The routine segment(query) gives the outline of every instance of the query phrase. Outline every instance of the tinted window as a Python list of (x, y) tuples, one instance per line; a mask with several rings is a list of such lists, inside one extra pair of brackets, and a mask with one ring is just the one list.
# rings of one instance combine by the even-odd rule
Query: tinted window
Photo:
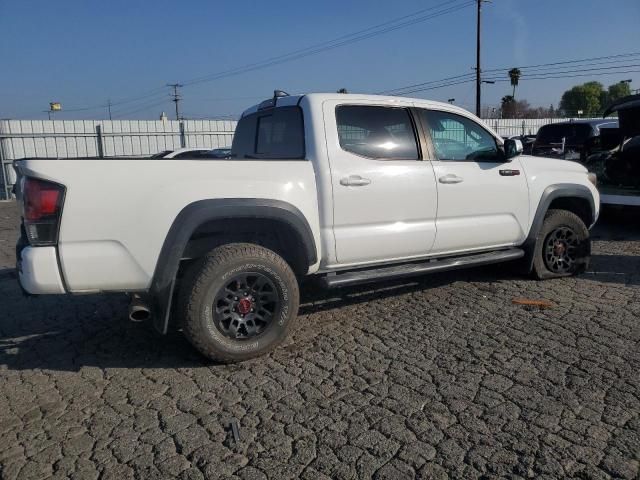
[(244, 117), (237, 124), (230, 156), (237, 158), (262, 158), (285, 159), (299, 159), (304, 158), (304, 133), (302, 113), (300, 107), (281, 107), (253, 113)]
[(414, 130), (408, 110), (403, 108), (397, 108), (373, 106), (340, 106), (336, 108), (337, 127), (341, 149), (360, 155), (377, 159), (405, 159), (414, 160), (419, 158), (418, 149)]
[(462, 161), (466, 160), (475, 161), (496, 161), (501, 157), (494, 137), (480, 125), (472, 120), (460, 115), (440, 111), (420, 110), (425, 122), (429, 129), (437, 158), (443, 160)]
[(591, 125), (585, 124), (553, 124), (541, 127), (537, 135), (536, 142), (540, 144), (561, 144), (564, 138), (565, 143), (577, 145), (582, 144), (587, 140), (592, 133)]

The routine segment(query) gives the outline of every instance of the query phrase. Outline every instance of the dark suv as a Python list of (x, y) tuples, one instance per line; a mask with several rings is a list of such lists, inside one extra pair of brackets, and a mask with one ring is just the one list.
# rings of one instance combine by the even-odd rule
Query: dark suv
[(618, 121), (614, 119), (601, 119), (597, 120), (575, 120), (549, 124), (543, 126), (539, 129), (532, 147), (532, 155), (536, 156), (553, 157), (584, 162), (586, 155), (585, 147), (590, 142), (592, 138), (600, 136), (601, 129), (612, 128), (618, 128)]

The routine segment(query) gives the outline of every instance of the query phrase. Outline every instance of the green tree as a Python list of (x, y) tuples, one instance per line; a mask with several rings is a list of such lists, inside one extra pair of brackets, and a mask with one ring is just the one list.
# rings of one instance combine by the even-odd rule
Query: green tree
[(517, 85), (518, 87), (520, 76), (521, 78), (521, 73), (520, 69), (516, 68), (513, 68), (508, 71), (508, 74), (510, 78), (510, 82), (513, 87), (513, 91), (512, 96), (515, 100), (515, 92)]
[(515, 118), (516, 110), (516, 105), (515, 98), (511, 95), (506, 95), (501, 100), (501, 109), (503, 118)]
[(600, 113), (603, 108), (601, 102), (605, 93), (603, 85), (597, 81), (594, 81), (575, 86), (569, 90), (565, 91), (561, 98), (560, 104), (560, 108), (567, 115), (576, 115), (580, 109), (584, 116), (594, 116)]
[(607, 91), (603, 93), (603, 98), (601, 98), (601, 104), (604, 109), (611, 103), (617, 100), (626, 96), (631, 95), (631, 91), (630, 87), (629, 82), (623, 82), (621, 81), (608, 87)]

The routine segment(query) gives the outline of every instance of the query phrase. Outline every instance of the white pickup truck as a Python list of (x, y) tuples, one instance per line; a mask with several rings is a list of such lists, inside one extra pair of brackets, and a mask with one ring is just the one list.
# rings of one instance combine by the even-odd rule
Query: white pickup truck
[(165, 334), (170, 322), (177, 322), (193, 345), (207, 357), (224, 362), (240, 361), (267, 352), (282, 342), (294, 324), (299, 304), (298, 279), (313, 275), (327, 288), (506, 261), (517, 261), (522, 270), (541, 279), (576, 274), (587, 268), (590, 252), (589, 228), (597, 221), (600, 204), (594, 176), (578, 163), (522, 155), (518, 140), (504, 140), (472, 114), (452, 105), (416, 99), (344, 94), (313, 94), (292, 96), (276, 91), (274, 97), (246, 110), (237, 125), (230, 159), (158, 159), (60, 160), (26, 159), (15, 163), (19, 176), (18, 198), (22, 203), (22, 234), (17, 246), (17, 263), (20, 285), (30, 294), (74, 294), (118, 291), (131, 293), (130, 318), (139, 320), (151, 317), (157, 329)]

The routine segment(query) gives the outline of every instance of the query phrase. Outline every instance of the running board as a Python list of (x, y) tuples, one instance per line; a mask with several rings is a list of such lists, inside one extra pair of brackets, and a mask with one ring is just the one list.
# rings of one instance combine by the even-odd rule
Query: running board
[(321, 278), (322, 284), (327, 288), (334, 288), (390, 279), (406, 277), (457, 269), (468, 267), (485, 265), (514, 260), (524, 257), (525, 251), (519, 248), (509, 248), (511, 249), (462, 256), (428, 260), (420, 263), (414, 263), (378, 268), (344, 272), (346, 273), (330, 273)]

